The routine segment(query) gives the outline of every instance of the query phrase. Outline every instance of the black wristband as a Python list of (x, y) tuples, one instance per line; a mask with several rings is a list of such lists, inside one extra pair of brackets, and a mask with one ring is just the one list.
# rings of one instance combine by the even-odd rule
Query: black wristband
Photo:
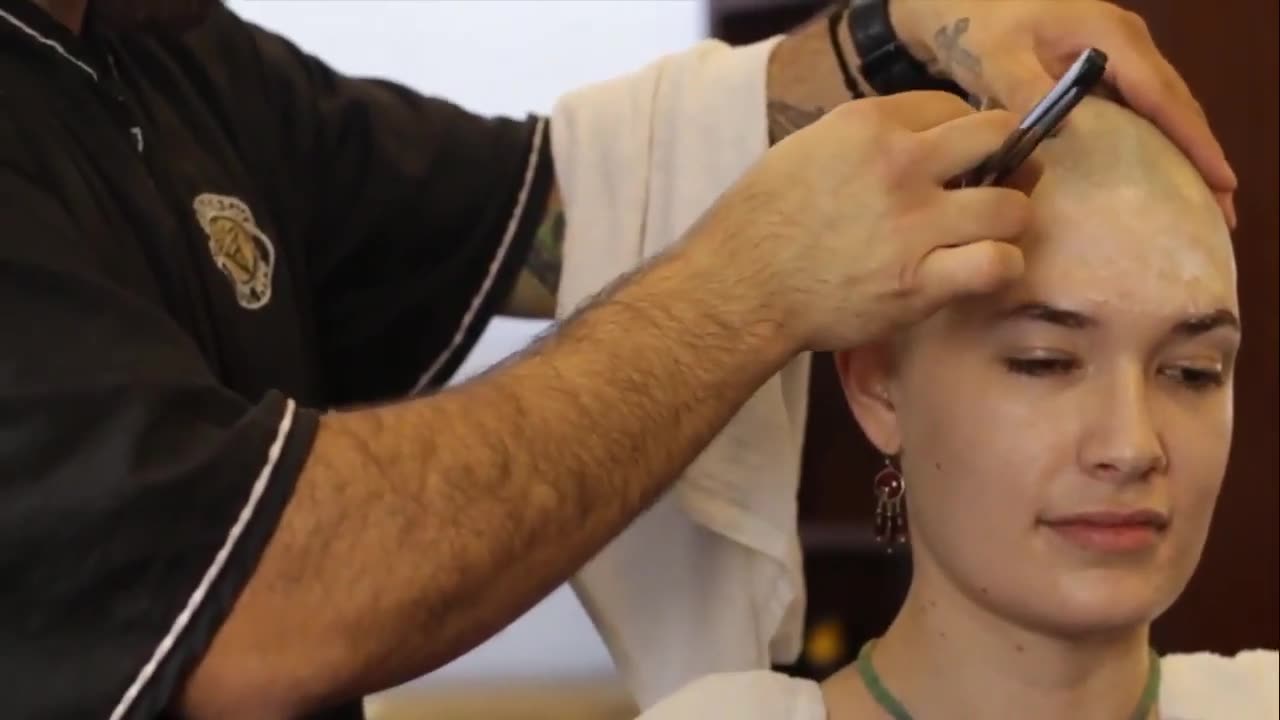
[(846, 11), (836, 11), (830, 15), (828, 23), (829, 35), (835, 57), (841, 72), (844, 83), (853, 99), (862, 99), (865, 94), (855, 77), (840, 43), (839, 32), (839, 26), (844, 18)]
[(932, 75), (923, 63), (910, 54), (892, 26), (888, 9), (888, 0), (851, 0), (847, 16), (851, 39), (860, 59), (860, 73), (864, 81), (879, 95), (888, 95), (915, 90), (940, 90), (967, 98), (967, 93), (953, 81)]

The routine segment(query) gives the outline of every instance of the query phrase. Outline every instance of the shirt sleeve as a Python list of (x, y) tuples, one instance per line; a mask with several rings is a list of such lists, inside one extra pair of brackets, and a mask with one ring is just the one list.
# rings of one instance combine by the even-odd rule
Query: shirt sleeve
[(337, 402), (366, 402), (440, 385), (452, 374), (510, 293), (546, 207), (553, 180), (550, 138), (545, 118), (485, 118), (443, 99), (426, 97), (391, 81), (344, 76), (282, 38), (249, 24), (283, 154), (279, 172), (293, 187), (289, 200), (296, 216), (308, 219), (300, 231), (310, 265), (324, 357)]
[(275, 392), (251, 402), (215, 382), (196, 347), (161, 308), (107, 269), (118, 266), (101, 257), (69, 218), (55, 195), (0, 165), (0, 383), (0, 693), (5, 718), (154, 718), (175, 696), (184, 677), (203, 654), (253, 570), (288, 501), (318, 425), (316, 415)]

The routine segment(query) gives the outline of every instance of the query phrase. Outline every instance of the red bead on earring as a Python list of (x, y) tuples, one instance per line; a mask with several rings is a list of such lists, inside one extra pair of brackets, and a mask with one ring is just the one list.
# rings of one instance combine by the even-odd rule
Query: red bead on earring
[(873, 488), (877, 500), (875, 514), (875, 534), (878, 541), (887, 545), (889, 552), (893, 551), (895, 545), (906, 541), (906, 522), (903, 504), (905, 489), (905, 482), (900, 472), (895, 469), (889, 459), (885, 458), (885, 467), (878, 472), (873, 481)]

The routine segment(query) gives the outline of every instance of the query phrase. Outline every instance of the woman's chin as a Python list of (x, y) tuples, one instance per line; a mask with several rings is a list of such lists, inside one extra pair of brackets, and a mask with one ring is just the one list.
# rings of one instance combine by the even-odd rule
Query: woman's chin
[(1145, 628), (1169, 606), (1176, 594), (1172, 595), (1161, 587), (1162, 583), (1142, 574), (1118, 573), (1102, 573), (1090, 578), (1075, 578), (1058, 586), (1052, 596), (1046, 591), (1044, 599), (1053, 598), (1052, 604), (1042, 609), (1040, 620), (1052, 634), (1067, 637), (1093, 637), (1126, 633)]

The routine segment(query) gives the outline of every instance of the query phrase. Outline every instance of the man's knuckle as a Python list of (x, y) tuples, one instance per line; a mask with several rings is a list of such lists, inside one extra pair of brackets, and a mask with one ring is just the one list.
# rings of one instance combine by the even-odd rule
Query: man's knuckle
[(911, 177), (916, 173), (927, 153), (927, 144), (921, 137), (897, 133), (880, 137), (875, 150), (875, 169), (878, 177), (889, 187), (898, 188), (906, 185)]

